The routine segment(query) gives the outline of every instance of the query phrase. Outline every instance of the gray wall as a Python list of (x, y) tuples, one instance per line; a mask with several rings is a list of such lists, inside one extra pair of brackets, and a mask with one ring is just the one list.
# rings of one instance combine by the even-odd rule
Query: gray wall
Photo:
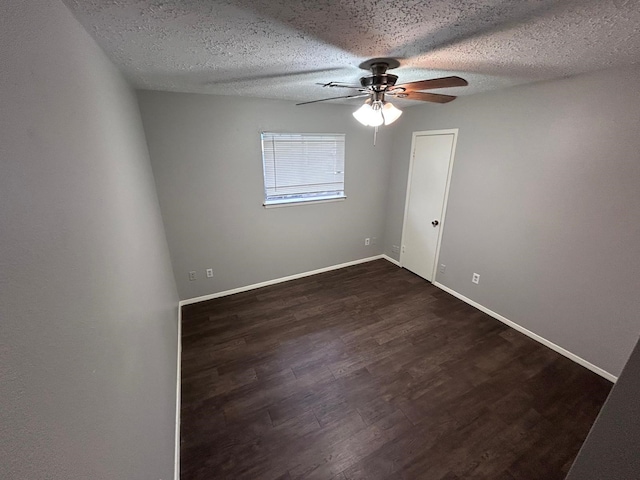
[[(440, 260), (446, 267), (446, 274), (438, 274), (436, 280), (613, 374), (618, 376), (640, 332), (638, 283), (640, 265), (640, 86), (637, 81), (640, 68), (603, 72), (464, 98), (447, 105), (419, 106), (408, 108), (395, 129), (386, 221), (386, 253), (392, 257), (391, 245), (400, 243), (412, 131), (460, 128)], [(470, 283), (473, 271), (482, 275), (480, 285)]]
[(568, 475), (566, 480), (638, 479), (640, 469), (640, 457), (638, 450), (640, 443), (640, 378), (640, 343), (634, 350), (620, 377), (611, 392), (578, 455)]
[[(149, 92), (145, 91), (138, 94), (178, 289), (182, 299), (205, 295), (380, 254), (382, 250), (390, 137), (390, 131), (381, 131), (377, 146), (373, 147), (373, 130), (358, 124), (350, 114), (356, 107), (329, 105), (294, 106), (293, 102), (286, 102), (219, 96)], [(266, 209), (261, 205), (264, 201), (260, 136), (261, 131), (346, 133), (346, 201)], [(364, 246), (364, 237), (377, 237), (378, 245)], [(196, 270), (199, 280), (189, 282), (187, 273)], [(214, 269), (214, 279), (205, 278), (205, 268)]]
[(0, 5), (0, 278), (0, 479), (168, 479), (173, 477), (177, 324), (177, 297), (135, 95), (61, 2), (5, 0)]

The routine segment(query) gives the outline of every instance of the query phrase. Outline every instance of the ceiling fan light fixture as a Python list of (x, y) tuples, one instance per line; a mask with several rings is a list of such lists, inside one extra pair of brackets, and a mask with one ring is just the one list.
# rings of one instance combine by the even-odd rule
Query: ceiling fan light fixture
[(353, 116), (363, 125), (376, 127), (382, 125), (384, 122), (384, 118), (382, 114), (382, 107), (381, 102), (377, 101), (372, 102), (369, 98), (357, 111), (353, 112)]
[(375, 127), (382, 125), (384, 122), (384, 117), (382, 113), (382, 106), (383, 106), (381, 101), (373, 101), (368, 112), (368, 125)]
[(389, 125), (397, 120), (401, 116), (403, 112), (399, 109), (389, 102), (385, 102), (382, 109), (382, 113), (384, 120), (385, 125)]
[(363, 125), (376, 127), (384, 124), (389, 125), (399, 118), (402, 113), (403, 112), (388, 102), (376, 101), (372, 102), (369, 98), (357, 111), (353, 112), (353, 116)]
[(368, 99), (361, 107), (352, 114), (356, 120), (365, 126), (369, 126), (369, 119), (372, 112), (372, 108)]

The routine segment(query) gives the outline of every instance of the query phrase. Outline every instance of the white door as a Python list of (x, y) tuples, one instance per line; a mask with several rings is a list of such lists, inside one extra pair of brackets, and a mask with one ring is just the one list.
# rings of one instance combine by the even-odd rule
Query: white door
[(433, 132), (414, 132), (411, 162), (408, 182), (400, 261), (402, 266), (429, 281), (433, 281), (439, 246), (449, 181), (453, 158), (457, 129)]

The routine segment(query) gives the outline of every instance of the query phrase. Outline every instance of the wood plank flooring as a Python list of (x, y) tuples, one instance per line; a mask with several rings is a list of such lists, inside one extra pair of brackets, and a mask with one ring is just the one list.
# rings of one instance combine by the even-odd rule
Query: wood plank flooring
[(211, 479), (308, 479), (550, 480), (563, 479), (610, 389), (609, 382), (442, 291), (422, 279), (384, 260), (380, 260), (189, 306), (183, 307), (181, 441), (181, 476), (182, 480)]

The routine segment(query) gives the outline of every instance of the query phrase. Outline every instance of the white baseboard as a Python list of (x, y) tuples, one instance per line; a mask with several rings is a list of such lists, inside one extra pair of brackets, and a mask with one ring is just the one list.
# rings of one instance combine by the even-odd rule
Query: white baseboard
[(433, 282), (434, 285), (470, 305), (498, 320), (507, 325), (555, 351), (608, 380), (615, 383), (617, 381), (617, 377), (554, 343), (489, 309), (457, 292), (437, 282)]
[(180, 480), (180, 420), (181, 398), (181, 334), (182, 326), (181, 327), (182, 310), (180, 304), (178, 307), (178, 326), (177, 330), (178, 334), (177, 349), (177, 363), (176, 406), (175, 430), (174, 475), (174, 480)]
[(382, 258), (399, 267), (401, 267), (401, 266), (400, 262), (390, 257), (383, 253)]
[(193, 298), (187, 299), (180, 301), (179, 305), (183, 306), (218, 298), (259, 288), (289, 281), (347, 267), (369, 262), (380, 259), (385, 259), (395, 263), (395, 261), (384, 255), (378, 255), (369, 257), (332, 266), (279, 278), (242, 287)]

